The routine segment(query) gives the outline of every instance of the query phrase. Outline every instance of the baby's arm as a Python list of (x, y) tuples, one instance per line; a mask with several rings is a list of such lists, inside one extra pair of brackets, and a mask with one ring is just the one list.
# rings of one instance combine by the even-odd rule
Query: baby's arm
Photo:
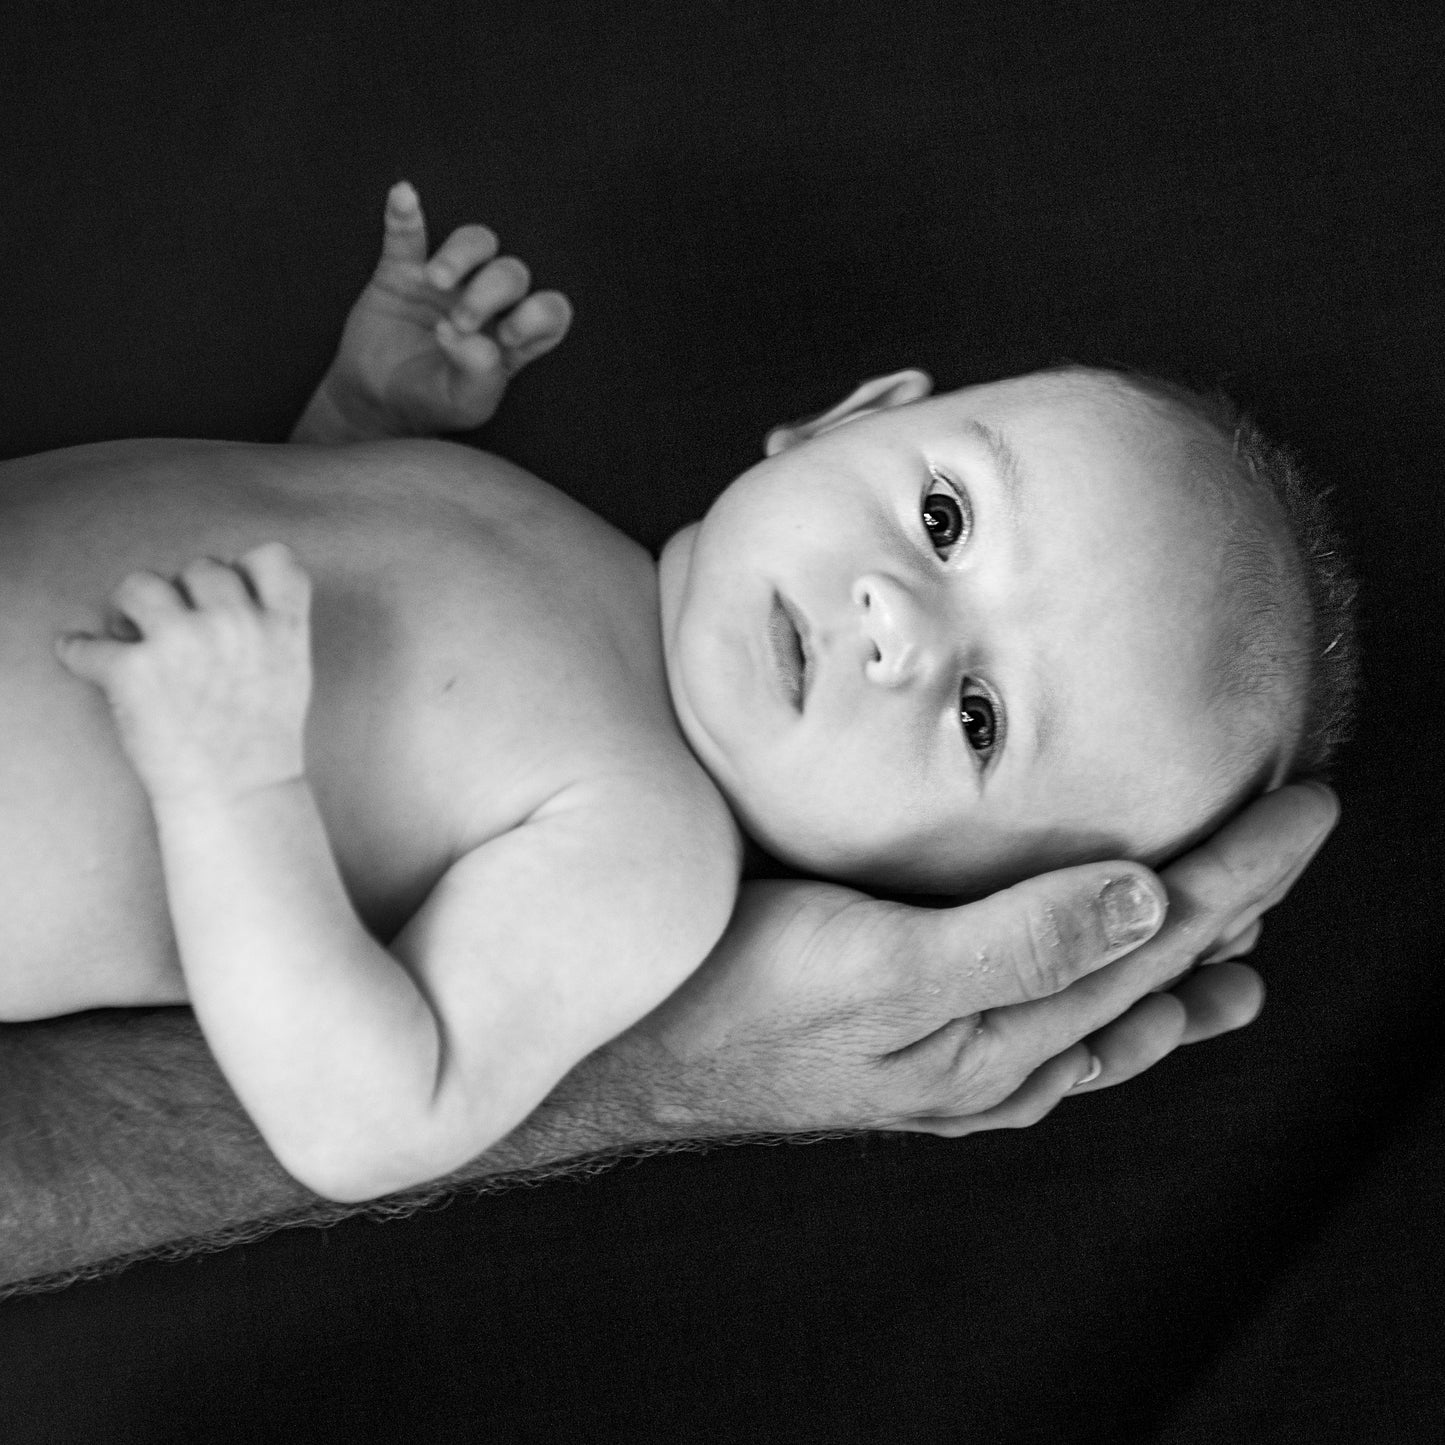
[(559, 343), (570, 325), (573, 310), (567, 298), (557, 291), (530, 292), (529, 268), (515, 257), (497, 257), (498, 237), (483, 225), (465, 225), (452, 233), (428, 262), (426, 227), (418, 197), (409, 183), (399, 182), (388, 192), (382, 253), (372, 278), (348, 316), (338, 353), (291, 435), (294, 442), (338, 443), (462, 431), (481, 426), (492, 416), (512, 375)]
[[(315, 1152), (298, 1123), (335, 1117), (349, 1096), (358, 1103), (428, 1099), (436, 1073), (438, 1041), (435, 1019), (408, 976), (364, 930), (347, 898), (304, 773), (303, 735), (310, 688), (308, 579), (285, 548), (274, 543), (246, 555), (234, 568), (207, 559), (189, 565), (174, 584), (152, 573), (132, 573), (112, 595), (118, 633), (133, 628), (134, 639), (69, 635), (56, 646), (66, 667), (105, 690), (126, 752), (151, 799), (173, 924), (193, 1008), (223, 1071), (284, 1165)], [(295, 1173), (322, 1193), (326, 1181), (307, 1179), (305, 1161)]]
[[(866, 1128), (886, 1107), (897, 1126), (910, 1119), (941, 1128), (966, 1095), (984, 1105), (993, 1079), (1023, 1079), (1013, 1096), (975, 1116), (977, 1128), (1020, 1128), (1047, 1113), (1039, 1083), (1058, 1078), (1061, 1051), (1077, 1060), (1081, 1038), (1105, 1068), (1090, 1090), (1121, 1082), (1161, 1061), (1180, 1043), (1198, 1042), (1249, 1022), (1263, 997), (1258, 974), (1231, 959), (1251, 951), (1263, 912), (1283, 899), (1339, 816), (1334, 795), (1310, 785), (1290, 785), (1260, 799), (1161, 877), (1177, 906), (1151, 944), (1100, 970), (1114, 952), (1096, 883), (1123, 865), (1067, 870), (956, 910), (906, 908), (816, 883), (750, 883), (722, 942), (686, 986), (624, 1035), (587, 1056), (524, 1123), (450, 1179), (475, 1183), (515, 1174), (536, 1177), (603, 1151), (647, 1152), (669, 1140)], [(188, 1012), (167, 1009), (138, 1013), (108, 1010), (0, 1029), (0, 1294), (15, 1281), (48, 1288), (103, 1259), (248, 1239), (284, 1223), (332, 1220), (345, 1210), (319, 1204), (274, 1166), (217, 1072)], [(966, 959), (989, 961), (990, 997), (1007, 975), (998, 960), (1036, 960), (1041, 936), (1058, 949), (1062, 992), (1016, 1009), (1005, 1039)], [(1095, 1032), (1104, 981), (1113, 977), (1112, 1020)], [(1153, 991), (1203, 958), (1214, 958), (1164, 995)]]
[(521, 1122), (573, 1065), (656, 1005), (706, 956), (727, 923), (737, 873), (732, 836), (662, 806), (652, 778), (624, 776), (555, 798), (523, 826), (459, 857), (390, 951), (366, 933), (346, 893), (304, 770), (303, 735), (309, 694), (308, 579), (284, 545), (268, 543), (231, 566), (208, 560), (192, 563), (174, 584), (150, 572), (128, 576), (111, 599), (135, 637), (70, 635), (56, 644), (65, 665), (106, 692), (126, 752), (152, 802), (174, 931), (193, 1009), (220, 1067), (281, 1164), (312, 1191), (351, 1202), (419, 1184), (460, 1167)]

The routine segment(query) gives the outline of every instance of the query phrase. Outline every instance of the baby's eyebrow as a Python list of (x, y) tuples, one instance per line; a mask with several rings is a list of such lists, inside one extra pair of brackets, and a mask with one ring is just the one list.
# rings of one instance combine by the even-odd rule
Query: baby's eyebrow
[(989, 452), (999, 475), (1011, 525), (1017, 527), (1021, 504), (1021, 497), (1027, 486), (1018, 456), (1005, 436), (986, 423), (970, 417), (965, 424), (965, 429), (980, 440)]

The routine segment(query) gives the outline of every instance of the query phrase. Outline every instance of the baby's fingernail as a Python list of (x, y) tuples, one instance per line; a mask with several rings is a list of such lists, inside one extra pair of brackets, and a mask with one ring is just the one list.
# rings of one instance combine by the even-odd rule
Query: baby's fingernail
[(410, 182), (403, 180), (398, 182), (390, 189), (390, 201), (400, 209), (413, 209), (418, 201), (417, 192)]
[(1079, 1078), (1071, 1088), (1077, 1089), (1092, 1082), (1100, 1076), (1103, 1066), (1101, 1061), (1098, 1057), (1091, 1054), (1088, 1068), (1084, 1075)]
[(1157, 896), (1133, 875), (1109, 881), (1101, 892), (1100, 901), (1106, 935), (1113, 946), (1141, 943), (1155, 932), (1162, 915), (1162, 910)]

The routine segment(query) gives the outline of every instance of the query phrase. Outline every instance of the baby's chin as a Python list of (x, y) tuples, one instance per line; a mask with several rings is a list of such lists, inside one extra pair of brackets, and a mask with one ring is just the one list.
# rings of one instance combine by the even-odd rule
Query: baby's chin
[(762, 846), (765, 853), (790, 871), (803, 876), (856, 888), (871, 895), (890, 899), (933, 900), (943, 903), (967, 902), (987, 896), (1039, 872), (1021, 864), (1013, 867), (996, 864), (966, 867), (901, 865), (895, 860), (863, 857), (841, 860), (833, 853), (823, 857), (813, 851)]
[(1041, 838), (997, 842), (985, 853), (976, 838), (968, 849), (933, 850), (930, 857), (903, 857), (895, 852), (877, 852), (780, 840), (771, 843), (758, 839), (765, 852), (801, 874), (851, 886), (876, 895), (932, 899), (948, 902), (972, 902), (1034, 877), (1060, 869), (1092, 863), (1131, 860), (1153, 868), (1184, 851), (1195, 839), (1185, 836), (1164, 848), (1137, 846), (1115, 834), (1069, 831)]
[(978, 818), (926, 836), (908, 833), (905, 819), (887, 836), (849, 836), (839, 815), (802, 818), (781, 807), (776, 798), (750, 799), (744, 790), (723, 789), (744, 833), (769, 856), (796, 873), (885, 895), (971, 901), (1045, 873), (1081, 865), (1128, 860), (1156, 869), (1197, 845), (1241, 805), (1240, 797), (1208, 807), (1201, 801), (1169, 818), (1138, 819), (1140, 826), (1091, 827), (1079, 823), (1022, 830), (1001, 825), (996, 818)]
[(796, 825), (772, 826), (734, 804), (734, 811), (746, 835), (765, 853), (791, 871), (809, 877), (854, 887), (876, 895), (951, 898), (983, 895), (1029, 875), (1026, 863), (1011, 869), (1008, 863), (971, 856), (962, 859), (955, 850), (914, 842), (900, 846), (882, 847), (858, 840), (841, 839), (836, 832), (810, 831)]

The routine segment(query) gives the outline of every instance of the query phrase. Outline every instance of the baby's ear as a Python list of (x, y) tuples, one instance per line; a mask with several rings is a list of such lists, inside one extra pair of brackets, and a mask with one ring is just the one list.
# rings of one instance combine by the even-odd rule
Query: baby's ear
[(915, 401), (930, 394), (933, 384), (928, 374), (918, 369), (907, 369), (889, 375), (868, 380), (855, 389), (849, 396), (828, 411), (774, 428), (765, 438), (765, 455), (772, 456), (843, 423), (868, 414)]

